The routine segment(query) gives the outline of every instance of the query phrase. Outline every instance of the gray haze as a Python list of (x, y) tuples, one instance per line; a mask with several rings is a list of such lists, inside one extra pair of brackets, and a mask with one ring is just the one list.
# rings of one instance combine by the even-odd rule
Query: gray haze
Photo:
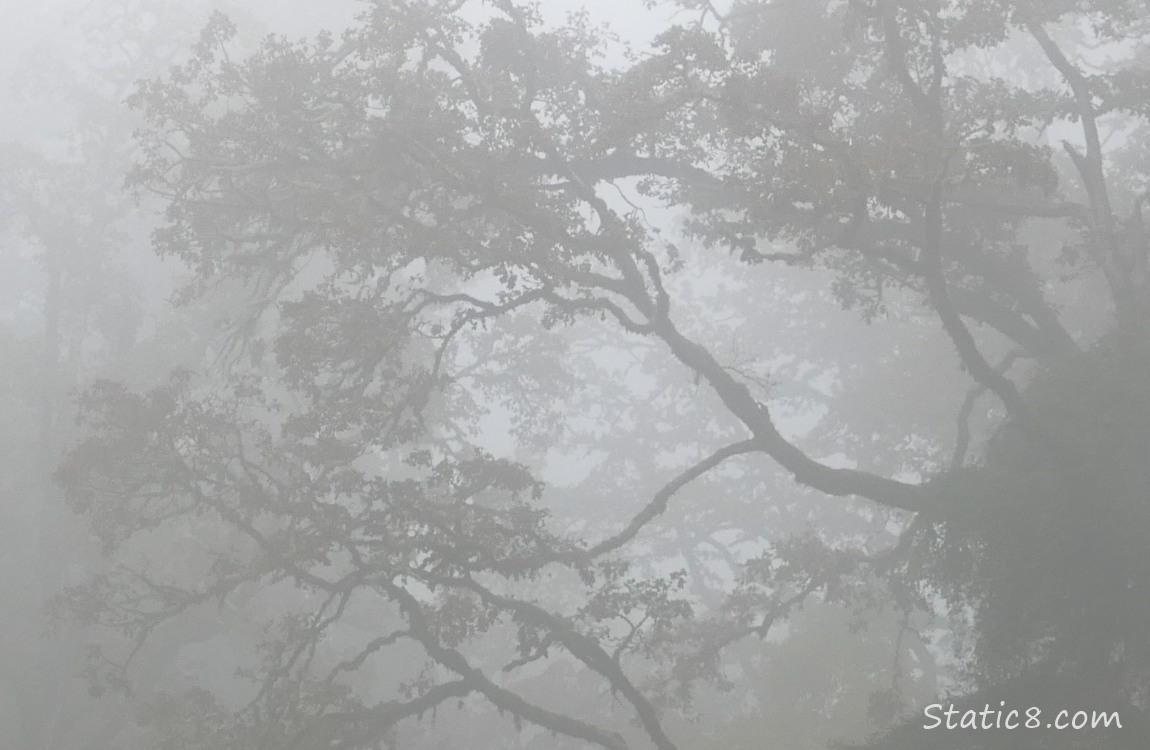
[(366, 0), (287, 4), (261, 0), (55, 0), (8, 7), (0, 50), (0, 750), (548, 749), (671, 750), (1117, 750), (1150, 748), (1150, 347), (1150, 11), (1142, 0), (594, 0)]

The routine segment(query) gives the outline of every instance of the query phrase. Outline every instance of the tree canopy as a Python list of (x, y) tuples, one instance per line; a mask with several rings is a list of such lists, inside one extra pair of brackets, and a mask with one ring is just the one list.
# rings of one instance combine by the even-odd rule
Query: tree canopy
[[(214, 15), (185, 61), (139, 84), (128, 102), (144, 118), (128, 185), (164, 204), (152, 247), (189, 269), (179, 312), (212, 328), (210, 347), (150, 389), (103, 379), (80, 398), (82, 436), (57, 473), (71, 506), (87, 514), (108, 558), (102, 570), (57, 601), (95, 633), (88, 676), (98, 689), (118, 685), (143, 693), (142, 721), (123, 742), (168, 748), (420, 747), (420, 720), (447, 714), (446, 743), (472, 747), (758, 747), (874, 740), (882, 747), (927, 747), (907, 729), (936, 694), (1121, 711), (1123, 731), (1004, 739), (1001, 747), (1143, 747), (1150, 676), (1147, 450), (1150, 445), (1147, 200), (1150, 10), (1134, 0), (757, 0), (658, 4), (651, 18), (671, 18), (649, 49), (630, 49), (585, 12), (545, 23), (542, 7), (512, 2), (371, 1), (349, 30), (297, 40), (272, 35), (244, 50), (227, 15)], [(869, 633), (851, 653), (855, 671), (778, 683), (809, 631), (834, 640), (838, 616)], [(809, 698), (807, 721), (852, 709), (851, 737), (773, 730), (788, 689)], [(140, 676), (149, 653), (175, 645), (194, 663), (195, 643), (235, 664), (184, 664), (193, 686)], [(986, 747), (987, 738), (933, 734), (933, 742)]]

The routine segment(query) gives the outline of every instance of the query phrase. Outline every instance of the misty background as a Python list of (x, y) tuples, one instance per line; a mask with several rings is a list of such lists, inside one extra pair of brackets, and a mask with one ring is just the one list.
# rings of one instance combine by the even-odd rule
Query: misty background
[[(989, 749), (1147, 748), (1150, 693), (1150, 245), (1143, 217), (1150, 192), (1150, 10), (1139, 0), (696, 0), (520, 3), (513, 0), (362, 0), (320, 3), (65, 0), (8, 6), (0, 43), (0, 745), (15, 750), (327, 748)], [(936, 704), (1119, 712), (1122, 729), (922, 730), (924, 707)]]

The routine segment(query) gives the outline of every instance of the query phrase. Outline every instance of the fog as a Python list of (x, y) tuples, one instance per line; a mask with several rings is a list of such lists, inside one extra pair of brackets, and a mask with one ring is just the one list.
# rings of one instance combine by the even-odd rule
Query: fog
[(1150, 747), (1150, 234), (1150, 9), (1132, 0), (808, 0), (656, 1), (374, 0), (282, 4), (264, 0), (57, 0), (8, 6), (0, 46), (0, 748), (15, 750), (465, 749), (607, 750), (1118, 750)]

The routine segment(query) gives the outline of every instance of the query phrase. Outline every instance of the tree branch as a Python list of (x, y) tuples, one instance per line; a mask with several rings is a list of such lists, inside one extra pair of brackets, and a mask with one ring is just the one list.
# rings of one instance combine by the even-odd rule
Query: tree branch
[(766, 406), (755, 399), (745, 385), (734, 377), (703, 347), (682, 335), (668, 319), (654, 323), (655, 334), (667, 344), (677, 358), (707, 381), (730, 411), (751, 431), (756, 444), (793, 475), (799, 483), (833, 496), (857, 495), (894, 508), (915, 512), (931, 509), (935, 502), (927, 485), (910, 484), (858, 470), (832, 468), (813, 459), (779, 433)]
[[(549, 730), (592, 743), (609, 750), (628, 750), (628, 745), (620, 735), (597, 726), (531, 703), (515, 693), (495, 684), (480, 671), (469, 664), (463, 655), (456, 650), (443, 646), (436, 637), (418, 599), (404, 588), (389, 581), (381, 581), (376, 585), (390, 598), (398, 602), (407, 616), (413, 635), (423, 646), (431, 658), (460, 675), (498, 708)], [(441, 583), (454, 586), (463, 582), (456, 579), (436, 579)], [(491, 593), (477, 585), (467, 585), (469, 589), (478, 592)], [(667, 750), (675, 750), (673, 744)]]
[(657, 492), (650, 502), (636, 515), (623, 530), (601, 541), (588, 549), (556, 555), (556, 559), (567, 561), (584, 561), (593, 559), (621, 547), (635, 537), (646, 524), (666, 510), (669, 500), (685, 486), (733, 456), (760, 451), (761, 448), (756, 440), (747, 440), (724, 447), (678, 475)]

